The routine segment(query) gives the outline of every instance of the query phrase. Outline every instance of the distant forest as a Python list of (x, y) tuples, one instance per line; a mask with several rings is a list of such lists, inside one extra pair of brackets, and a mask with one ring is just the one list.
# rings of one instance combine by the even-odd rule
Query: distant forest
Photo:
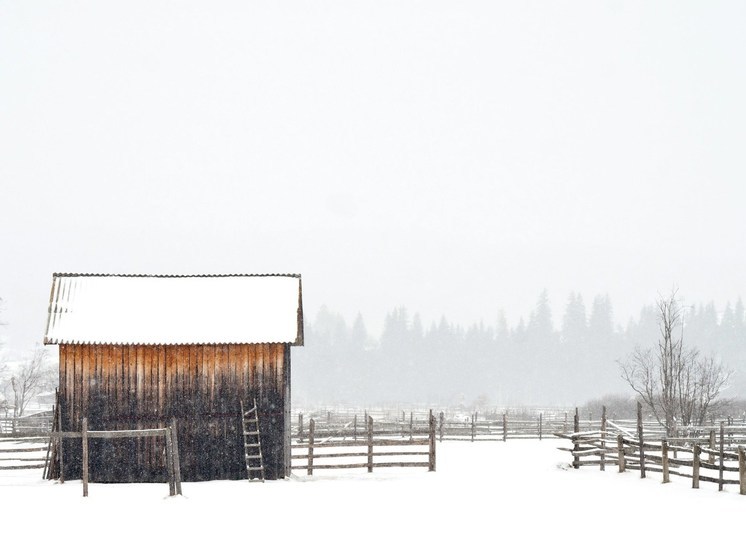
[[(374, 405), (398, 403), (413, 403), (491, 407), (522, 405), (575, 405), (610, 394), (633, 394), (621, 378), (618, 364), (635, 346), (654, 347), (658, 336), (657, 317), (653, 306), (642, 307), (638, 318), (623, 326), (615, 325), (612, 304), (608, 296), (597, 296), (588, 308), (579, 294), (571, 294), (555, 327), (547, 293), (543, 291), (528, 319), (510, 326), (501, 312), (494, 324), (480, 323), (465, 327), (451, 323), (444, 317), (436, 323), (424, 325), (418, 314), (410, 314), (406, 308), (396, 308), (387, 314), (379, 340), (370, 336), (360, 314), (350, 325), (338, 314), (324, 307), (305, 326), (305, 347), (293, 350), (293, 401), (301, 405), (324, 404)], [(746, 397), (746, 319), (741, 299), (718, 311), (713, 303), (686, 307), (683, 342), (719, 359), (735, 372), (723, 397)]]

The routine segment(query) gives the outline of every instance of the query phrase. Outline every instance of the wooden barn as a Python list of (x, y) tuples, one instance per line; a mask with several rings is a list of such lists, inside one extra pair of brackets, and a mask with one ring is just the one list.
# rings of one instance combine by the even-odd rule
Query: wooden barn
[[(303, 345), (302, 287), (300, 275), (208, 275), (193, 276), (53, 274), (45, 344), (59, 345), (59, 431), (80, 432), (85, 417), (90, 431), (102, 431), (163, 428), (176, 418), (182, 479), (186, 481), (247, 478), (241, 408), (257, 402), (265, 479), (283, 478), (290, 473), (290, 412), (291, 346)], [(166, 481), (163, 439), (154, 438), (91, 439), (89, 454), (90, 481), (109, 482)], [(64, 439), (63, 443), (63, 473), (65, 479), (80, 479), (82, 471), (81, 439)]]

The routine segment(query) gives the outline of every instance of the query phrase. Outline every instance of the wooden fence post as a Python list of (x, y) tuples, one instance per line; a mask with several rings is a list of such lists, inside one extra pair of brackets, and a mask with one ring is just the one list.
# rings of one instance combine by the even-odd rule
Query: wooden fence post
[(663, 483), (670, 483), (669, 474), (669, 468), (668, 445), (668, 441), (664, 438), (661, 442), (662, 464)]
[[(64, 483), (64, 469), (63, 452), (64, 442), (62, 437), (58, 437), (59, 467), (60, 468), (59, 475), (59, 483), (62, 484)], [(58, 428), (58, 433), (62, 432), (62, 424), (61, 409), (62, 407), (58, 404), (57, 408), (58, 420), (57, 426)]]
[(507, 441), (508, 426), (507, 417), (507, 413), (503, 413), (503, 442)]
[(441, 411), (439, 417), (440, 421), (439, 426), (439, 438), (441, 442), (443, 441), (444, 431), (444, 412)]
[(605, 404), (602, 408), (601, 429), (601, 445), (600, 468), (601, 471), (605, 471), (606, 440), (607, 416), (607, 412)]
[(89, 469), (88, 435), (88, 422), (87, 418), (82, 418), (82, 460), (83, 494), (84, 498), (88, 496)]
[(314, 441), (315, 421), (312, 417), (309, 421), (308, 444), (307, 474), (309, 476), (313, 475)]
[(430, 410), (429, 415), (429, 452), (428, 471), (434, 472), (436, 468), (436, 458), (435, 425), (435, 418), (433, 414), (432, 410)]
[(367, 460), (367, 465), (368, 471), (370, 474), (373, 470), (373, 419), (369, 415), (368, 419), (367, 430), (368, 453)]
[(574, 433), (572, 438), (573, 442), (573, 468), (578, 469), (580, 465), (580, 460), (577, 454), (579, 451), (579, 439), (578, 434), (580, 431), (580, 423), (579, 412), (578, 408), (575, 409), (574, 424)]
[(625, 462), (624, 445), (624, 441), (623, 436), (620, 432), (617, 437), (618, 461), (619, 473), (625, 472)]
[(543, 422), (543, 413), (539, 413), (538, 430), (538, 434), (540, 442), (542, 440)]
[(562, 432), (565, 433), (567, 432), (568, 414), (569, 413), (565, 412), (564, 415), (563, 429)]
[(740, 484), (739, 486), (741, 495), (746, 495), (746, 452), (742, 446), (739, 446), (738, 449), (739, 473), (739, 478)]
[(471, 419), (471, 442), (474, 442), (475, 438), (475, 414), (472, 414)]
[(721, 421), (720, 426), (719, 454), (719, 467), (718, 490), (722, 492), (724, 485), (724, 422)]
[(172, 496), (176, 495), (173, 454), (173, 440), (170, 432), (171, 428), (166, 426), (165, 431), (164, 440), (166, 452), (166, 460), (167, 476), (169, 487), (169, 495)]
[(639, 446), (639, 455), (640, 475), (641, 479), (646, 477), (645, 464), (644, 441), (643, 425), (642, 416), (642, 404), (638, 401), (637, 408), (637, 426)]
[(698, 443), (695, 443), (693, 449), (693, 463), (692, 484), (692, 488), (697, 489), (699, 488), (700, 462), (701, 447)]
[(413, 440), (414, 422), (413, 417), (413, 413), (414, 412), (410, 411), (410, 416), (409, 433), (409, 437), (410, 441)]
[(178, 437), (177, 422), (175, 418), (172, 418), (171, 427), (171, 434), (173, 453), (174, 475), (174, 480), (176, 492), (177, 495), (182, 495), (180, 463), (180, 456), (178, 442)]
[(299, 413), (298, 416), (298, 424), (299, 422), (298, 431), (298, 439), (301, 444), (303, 441), (304, 436), (303, 427), (303, 413)]
[(714, 464), (715, 460), (715, 456), (712, 450), (716, 449), (716, 444), (715, 431), (710, 429), (709, 440), (709, 447), (710, 451), (708, 455), (708, 459), (709, 463)]
[(357, 414), (354, 415), (353, 424), (353, 440), (357, 441)]

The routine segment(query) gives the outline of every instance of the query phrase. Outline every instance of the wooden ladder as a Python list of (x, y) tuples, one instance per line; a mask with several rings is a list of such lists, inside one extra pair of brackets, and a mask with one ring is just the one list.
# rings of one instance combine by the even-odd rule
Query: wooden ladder
[(245, 412), (243, 401), (241, 404), (242, 422), (244, 441), (245, 457), (248, 481), (259, 481), (264, 482), (265, 476), (259, 427), (259, 420), (256, 399), (254, 398), (253, 403), (253, 407)]

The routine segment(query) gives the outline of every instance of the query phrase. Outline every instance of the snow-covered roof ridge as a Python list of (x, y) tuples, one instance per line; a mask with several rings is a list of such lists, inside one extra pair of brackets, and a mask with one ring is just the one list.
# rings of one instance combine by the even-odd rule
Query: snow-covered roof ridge
[(44, 344), (100, 344), (145, 345), (274, 343), (303, 344), (302, 289), (300, 274), (224, 274), (174, 275), (54, 273)]

